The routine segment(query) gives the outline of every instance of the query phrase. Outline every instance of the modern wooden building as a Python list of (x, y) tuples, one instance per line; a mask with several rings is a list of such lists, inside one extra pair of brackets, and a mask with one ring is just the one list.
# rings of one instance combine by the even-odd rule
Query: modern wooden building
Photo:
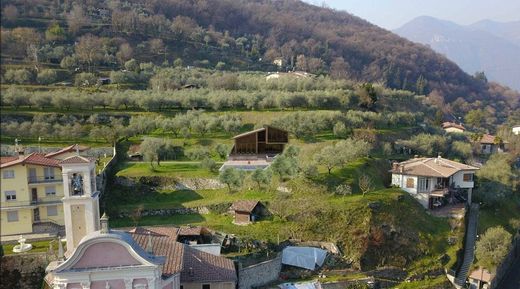
[(284, 130), (266, 125), (264, 127), (238, 135), (234, 137), (234, 145), (232, 151), (232, 155), (257, 155), (262, 154), (271, 155), (275, 155), (283, 152), (285, 146), (288, 142), (288, 132)]

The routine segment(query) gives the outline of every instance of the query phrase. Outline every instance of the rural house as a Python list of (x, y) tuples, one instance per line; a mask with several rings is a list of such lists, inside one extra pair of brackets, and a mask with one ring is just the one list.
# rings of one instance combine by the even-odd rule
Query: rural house
[(263, 204), (259, 201), (247, 200), (241, 200), (233, 203), (230, 208), (230, 212), (234, 215), (234, 224), (248, 224), (256, 221), (263, 216), (267, 215), (267, 210)]
[[(0, 188), (2, 193), (1, 210), (1, 225), (0, 236), (27, 234), (35, 232), (57, 233), (62, 230), (64, 224), (63, 208), (61, 200), (64, 195), (64, 187), (68, 185), (62, 174), (63, 166), (72, 158), (76, 158), (79, 153), (89, 148), (75, 144), (47, 154), (34, 152), (26, 155), (20, 148), (17, 156), (1, 157), (0, 162), (1, 179)], [(95, 175), (93, 163), (90, 173)]]
[(426, 208), (432, 209), (440, 207), (448, 203), (466, 202), (471, 203), (472, 188), (474, 187), (474, 174), (479, 168), (446, 159), (439, 157), (433, 158), (415, 158), (399, 163), (394, 163), (390, 172), (392, 173), (392, 185), (396, 186), (401, 188), (415, 198)]
[(457, 124), (453, 122), (446, 122), (442, 123), (442, 128), (443, 128), (445, 132), (452, 133), (463, 133), (465, 130), (464, 126), (461, 124)]
[(483, 134), (479, 141), (481, 151), (479, 151), (483, 154), (490, 154), (498, 152), (504, 152), (505, 148), (505, 142), (504, 142), (497, 137), (492, 135), (487, 134)]

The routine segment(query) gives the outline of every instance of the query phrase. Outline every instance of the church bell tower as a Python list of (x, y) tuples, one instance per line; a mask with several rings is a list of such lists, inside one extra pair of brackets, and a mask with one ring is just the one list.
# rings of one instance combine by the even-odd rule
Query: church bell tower
[(63, 204), (67, 247), (67, 252), (70, 253), (75, 249), (83, 237), (95, 231), (99, 230), (99, 193), (96, 187), (95, 160), (81, 156), (79, 154), (65, 159), (59, 163), (62, 167), (64, 196), (62, 200)]

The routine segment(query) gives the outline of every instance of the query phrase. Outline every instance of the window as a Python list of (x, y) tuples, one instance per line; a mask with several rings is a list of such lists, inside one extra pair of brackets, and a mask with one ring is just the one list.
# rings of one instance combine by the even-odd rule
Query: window
[(57, 210), (57, 206), (53, 205), (55, 206), (48, 206), (47, 209), (47, 216), (57, 216), (58, 214)]
[(210, 289), (210, 284), (203, 284), (202, 287), (202, 289)]
[(54, 168), (50, 167), (44, 167), (44, 178), (47, 180), (51, 180), (55, 178), (54, 172)]
[(10, 222), (17, 222), (18, 220), (18, 211), (8, 211), (7, 214), (7, 221)]
[(470, 174), (464, 174), (463, 177), (463, 181), (468, 182), (472, 182), (473, 180), (473, 174), (469, 173)]
[(56, 195), (56, 190), (55, 186), (46, 186), (45, 188), (45, 192), (47, 196), (52, 195)]
[(414, 179), (412, 178), (407, 178), (406, 183), (406, 188), (415, 188)]
[(16, 191), (5, 191), (6, 202), (7, 201), (12, 201), (16, 200)]
[(418, 179), (418, 191), (423, 192), (424, 192), (428, 191), (429, 187), (429, 180), (428, 178), (420, 177)]
[(15, 177), (14, 170), (4, 170), (3, 173), (3, 178), (6, 179), (11, 179)]

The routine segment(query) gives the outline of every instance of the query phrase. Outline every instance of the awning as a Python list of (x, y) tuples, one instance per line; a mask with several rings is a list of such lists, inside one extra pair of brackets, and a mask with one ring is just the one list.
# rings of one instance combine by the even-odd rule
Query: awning
[(284, 249), (282, 255), (282, 264), (284, 264), (307, 269), (309, 270), (313, 270), (322, 266), (324, 261), (327, 254), (327, 251), (318, 248), (310, 247), (299, 247), (289, 246)]

